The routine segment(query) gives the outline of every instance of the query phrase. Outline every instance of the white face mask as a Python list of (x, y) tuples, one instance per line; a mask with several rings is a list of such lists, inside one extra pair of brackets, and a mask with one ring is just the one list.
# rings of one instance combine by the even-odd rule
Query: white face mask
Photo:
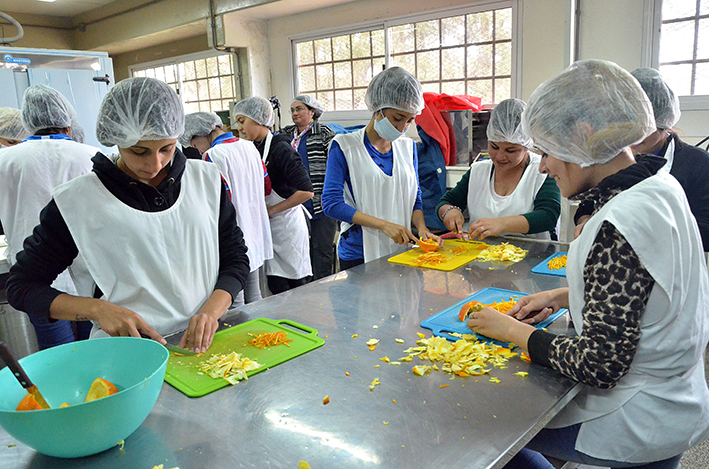
[(382, 119), (374, 122), (374, 129), (380, 137), (387, 141), (392, 142), (396, 140), (405, 134), (405, 130), (404, 132), (399, 131), (381, 111)]

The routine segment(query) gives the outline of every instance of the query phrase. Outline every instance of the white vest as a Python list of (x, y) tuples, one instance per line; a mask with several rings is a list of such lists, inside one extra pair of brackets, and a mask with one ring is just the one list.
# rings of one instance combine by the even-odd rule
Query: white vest
[(583, 267), (603, 221), (610, 221), (628, 241), (655, 282), (641, 320), (641, 337), (629, 371), (612, 389), (603, 390), (587, 386), (548, 425), (555, 428), (583, 422), (575, 445), (577, 450), (597, 458), (633, 462), (649, 462), (674, 456), (709, 437), (709, 394), (704, 374), (704, 351), (709, 339), (709, 281), (700, 235), (682, 188), (674, 177), (662, 171), (614, 197), (586, 223), (581, 236), (571, 243), (567, 265), (570, 311), (577, 333), (581, 335), (583, 326), (584, 290)]
[[(482, 218), (498, 218), (510, 216), (516, 216), (533, 211), (535, 197), (548, 176), (539, 172), (541, 157), (535, 153), (529, 152), (529, 163), (525, 169), (520, 180), (512, 194), (505, 196), (498, 195), (494, 189), (494, 165), (490, 159), (476, 162), (471, 165), (468, 190), (467, 205), (471, 223)], [(526, 235), (515, 232), (515, 236), (526, 236), (541, 239), (550, 239), (549, 231), (540, 233)], [(500, 233), (503, 235), (511, 233)]]
[[(334, 139), (337, 141), (347, 161), (352, 187), (352, 195), (345, 184), (344, 191), (344, 202), (362, 213), (410, 228), (418, 188), (416, 169), (413, 164), (413, 140), (403, 136), (392, 142), (393, 156), (393, 168), (391, 176), (386, 175), (373, 161), (364, 144), (365, 127), (353, 133), (336, 135)], [(362, 226), (364, 262), (406, 251), (407, 247), (398, 245), (382, 231)], [(352, 224), (342, 222), (340, 232), (345, 232)]]
[[(103, 292), (105, 300), (136, 312), (160, 334), (165, 335), (186, 328), (190, 317), (196, 314), (212, 293), (217, 279), (219, 267), (219, 207), (221, 180), (217, 166), (205, 162), (188, 160), (181, 181), (180, 193), (173, 206), (161, 212), (145, 212), (128, 207), (109, 192), (93, 172), (56, 188), (54, 196), (58, 207), (78, 248), (80, 258), (85, 261), (92, 280)], [(92, 296), (93, 286), (77, 279), (77, 287), (83, 296)], [(95, 323), (91, 336), (97, 336), (99, 326)]]
[[(54, 188), (72, 179), (90, 172), (92, 168), (91, 159), (100, 149), (72, 141), (44, 138), (40, 140), (29, 140), (3, 150), (0, 156), (0, 217), (8, 243), (6, 253), (9, 264), (14, 265), (17, 253), (22, 250), (24, 240), (32, 234), (33, 230), (39, 223), (39, 213), (50, 202)], [(76, 290), (68, 272), (61, 273), (52, 286), (61, 291), (74, 294)]]
[(207, 151), (204, 156), (216, 164), (229, 187), (231, 194), (231, 200), (236, 212), (237, 222), (244, 235), (245, 242), (248, 248), (247, 254), (249, 258), (251, 273), (263, 265), (265, 260), (273, 258), (273, 251), (269, 220), (264, 197), (264, 173), (259, 154), (252, 142), (244, 140), (238, 140), (233, 142), (218, 144)]
[[(273, 246), (273, 258), (266, 262), (266, 274), (291, 279), (300, 279), (312, 275), (312, 271), (309, 250), (309, 235), (306, 217), (307, 209), (300, 204), (276, 214), (269, 219)], [(285, 200), (273, 190), (265, 199), (266, 205), (273, 206)], [(263, 162), (267, 165), (273, 135), (269, 132), (266, 138), (263, 155)]]

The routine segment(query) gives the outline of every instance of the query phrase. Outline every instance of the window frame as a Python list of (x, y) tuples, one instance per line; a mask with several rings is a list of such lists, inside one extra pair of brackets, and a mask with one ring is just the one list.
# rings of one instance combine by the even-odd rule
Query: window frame
[[(169, 65), (176, 65), (180, 63), (222, 56), (230, 56), (232, 63), (232, 86), (235, 94), (233, 101), (240, 101), (239, 92), (238, 85), (236, 81), (237, 63), (238, 58), (232, 54), (214, 50), (204, 51), (166, 58), (137, 64), (133, 64), (128, 67), (130, 77), (133, 77), (134, 70), (135, 71)], [(179, 71), (179, 66), (176, 72), (178, 89), (183, 90), (183, 78)], [(181, 90), (178, 94), (183, 104), (186, 105), (186, 100)]]
[[(660, 36), (662, 24), (662, 6), (663, 0), (644, 0), (644, 29), (646, 32), (643, 39), (642, 55), (641, 66), (659, 69)], [(680, 95), (679, 99), (681, 111), (709, 110), (709, 95)]]
[[(476, 13), (493, 10), (511, 8), (511, 66), (510, 93), (511, 97), (520, 97), (522, 82), (521, 72), (521, 46), (518, 41), (522, 36), (522, 28), (521, 11), (518, 0), (489, 0), (468, 6), (433, 10), (423, 13), (383, 19), (344, 26), (317, 30), (289, 37), (291, 53), (289, 57), (289, 64), (291, 72), (289, 78), (292, 97), (297, 96), (299, 78), (297, 58), (297, 43), (374, 30), (383, 28), (385, 36), (385, 51), (384, 62), (386, 67), (390, 67), (390, 28), (402, 25)], [(328, 119), (340, 121), (359, 121), (371, 119), (371, 113), (366, 110), (346, 110), (344, 111), (326, 111)]]

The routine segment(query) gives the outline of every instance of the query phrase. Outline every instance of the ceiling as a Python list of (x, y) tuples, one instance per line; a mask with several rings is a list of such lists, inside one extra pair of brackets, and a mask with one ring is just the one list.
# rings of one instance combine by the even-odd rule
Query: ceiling
[(2, 0), (0, 3), (0, 11), (8, 13), (20, 13), (64, 17), (72, 17), (107, 4), (113, 3), (114, 0), (57, 0), (53, 3), (43, 2), (36, 0)]

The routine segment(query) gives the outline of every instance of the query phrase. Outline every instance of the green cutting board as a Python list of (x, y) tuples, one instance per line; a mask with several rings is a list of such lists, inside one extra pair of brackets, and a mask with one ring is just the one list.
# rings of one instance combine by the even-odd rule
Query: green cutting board
[[(225, 379), (213, 379), (205, 373), (199, 374), (198, 364), (216, 354), (225, 354), (236, 352), (261, 364), (260, 368), (246, 373), (249, 377), (324, 345), (324, 340), (317, 335), (319, 331), (290, 320), (273, 320), (265, 318), (257, 318), (216, 333), (212, 345), (206, 353), (196, 356), (177, 356), (170, 354), (164, 380), (189, 397), (200, 397), (214, 391), (230, 385)], [(293, 339), (289, 346), (279, 345), (262, 349), (247, 344), (255, 336), (264, 332), (286, 331), (288, 339)]]

